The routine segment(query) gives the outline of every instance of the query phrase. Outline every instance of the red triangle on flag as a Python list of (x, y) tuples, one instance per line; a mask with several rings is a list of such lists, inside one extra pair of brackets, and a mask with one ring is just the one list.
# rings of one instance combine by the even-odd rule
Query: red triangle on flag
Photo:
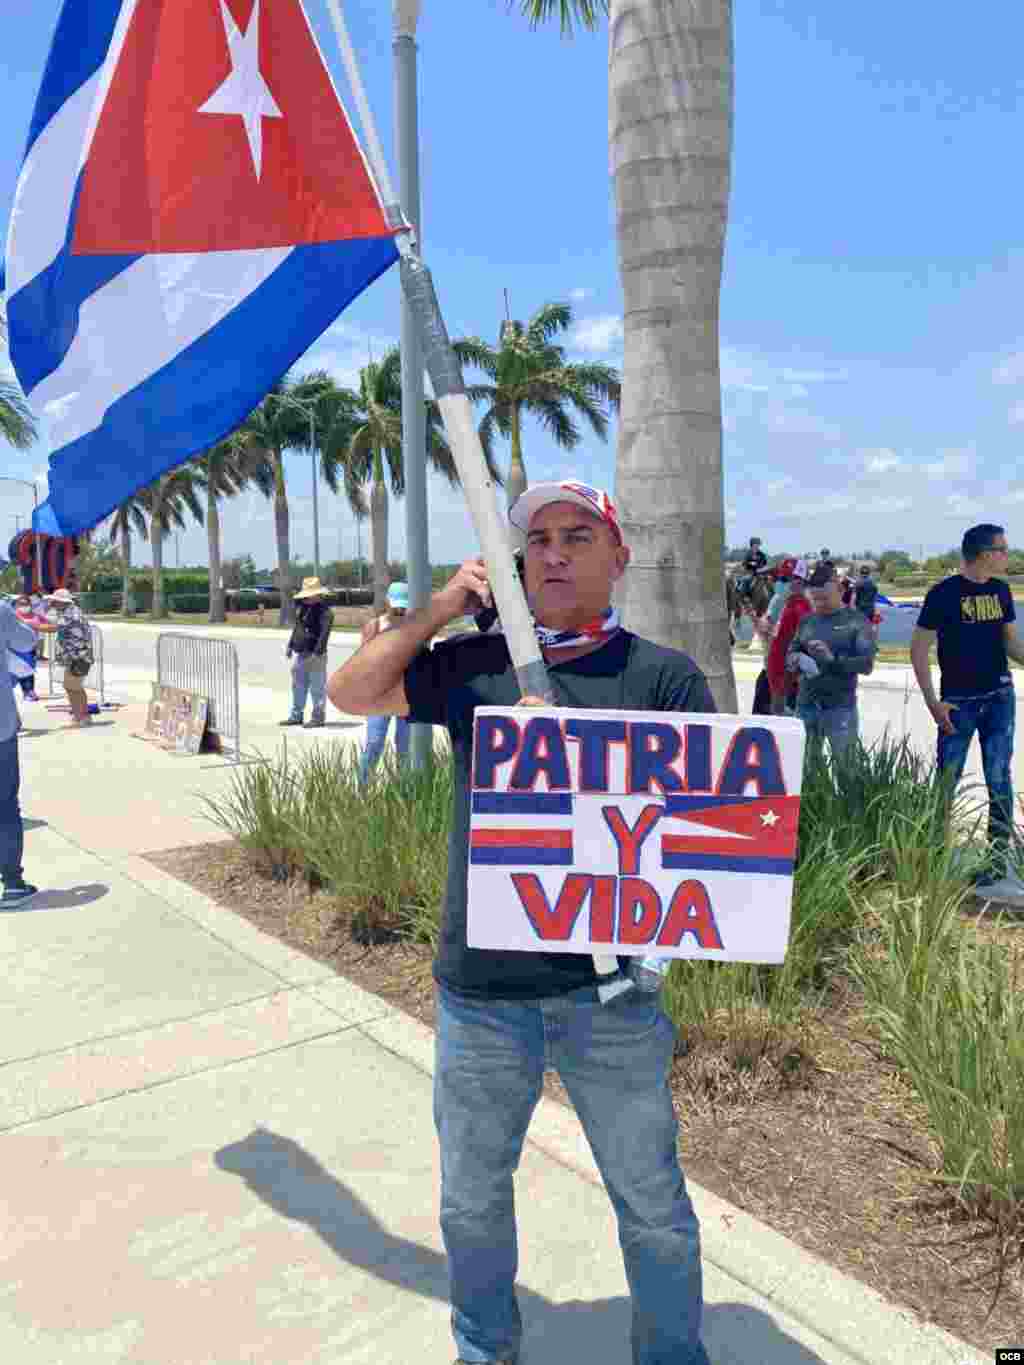
[(76, 219), (73, 249), (76, 254), (227, 251), (323, 243), (387, 235), (389, 231), (358, 144), (340, 105), (299, 0), (138, 0), (89, 152)]

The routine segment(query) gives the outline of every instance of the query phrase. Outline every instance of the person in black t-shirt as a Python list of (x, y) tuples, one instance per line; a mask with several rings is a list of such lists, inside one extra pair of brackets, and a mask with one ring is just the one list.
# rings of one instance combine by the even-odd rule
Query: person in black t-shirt
[[(1013, 796), (1011, 774), (1015, 716), (1015, 693), (1007, 656), (1024, 664), (1024, 642), (1017, 636), (1013, 598), (1007, 583), (993, 574), (1005, 570), (1008, 547), (1004, 528), (989, 523), (968, 529), (963, 538), (961, 571), (931, 588), (926, 595), (911, 643), (911, 662), (925, 701), (938, 727), (937, 764), (953, 790), (961, 777), (973, 734), (978, 734), (988, 795), (990, 860), (978, 884), (988, 897), (1024, 898), (1024, 887), (1008, 863), (1008, 849), (1013, 833)], [(941, 696), (935, 696), (929, 661), (931, 645), (937, 638)]]
[[(520, 693), (504, 635), (477, 633), (423, 647), (445, 624), (492, 602), (483, 560), (467, 560), (427, 607), (367, 643), (330, 678), (329, 694), (336, 707), (359, 715), (395, 714), (448, 727), (456, 770), (447, 891), (434, 973), (437, 983), (435, 1115), (441, 1151), (441, 1224), (449, 1262), (453, 1331), (461, 1360), (499, 1362), (515, 1360), (523, 1333), (514, 1288), (517, 1259), (512, 1179), (547, 1064), (557, 1068), (580, 1117), (615, 1208), (633, 1302), (635, 1362), (709, 1365), (699, 1337), (702, 1307), (699, 1228), (676, 1156), (676, 1123), (667, 1082), (675, 1033), (656, 996), (631, 989), (601, 1005), (590, 955), (487, 951), (467, 947), (467, 872), (473, 717), (476, 706), (530, 704)], [(512, 524), (526, 533), (525, 585), (553, 689), (561, 705), (607, 709), (715, 711), (705, 677), (687, 655), (639, 638), (620, 627), (610, 594), (630, 561), (613, 505), (604, 491), (567, 480), (529, 488), (509, 510)]]

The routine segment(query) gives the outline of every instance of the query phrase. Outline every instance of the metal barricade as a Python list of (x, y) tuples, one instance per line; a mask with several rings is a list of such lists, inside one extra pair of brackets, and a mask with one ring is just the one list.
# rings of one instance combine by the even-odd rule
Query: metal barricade
[[(104, 638), (101, 628), (94, 623), (90, 623), (90, 630), (93, 653), (93, 666), (86, 680), (86, 688), (95, 690), (95, 679), (98, 675), (100, 704), (104, 705), (106, 701), (105, 685)], [(46, 658), (48, 673), (48, 697), (53, 698), (58, 695), (55, 691), (54, 674), (57, 636), (53, 634), (42, 637), (45, 641)], [(56, 665), (63, 673), (63, 665)], [(64, 686), (59, 684), (61, 694)]]
[(157, 684), (178, 687), (208, 699), (208, 730), (220, 741), (222, 749), (230, 743), (233, 747), (233, 762), (240, 762), (240, 715), (238, 658), (235, 646), (227, 640), (177, 633), (161, 633), (157, 639)]

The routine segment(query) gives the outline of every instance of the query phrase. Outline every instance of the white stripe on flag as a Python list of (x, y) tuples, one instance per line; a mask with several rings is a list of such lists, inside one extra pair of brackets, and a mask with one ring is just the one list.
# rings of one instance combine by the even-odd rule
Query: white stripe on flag
[(66, 101), (38, 137), (21, 170), (10, 221), (7, 250), (7, 294), (9, 298), (54, 261), (64, 246), (73, 197), (84, 137), (100, 82), (99, 72)]
[[(244, 299), (257, 289), (289, 256), (293, 248), (189, 254), (155, 254), (142, 257), (83, 304), (77, 334), (61, 366), (32, 390), (31, 401), (48, 420), (52, 450), (57, 450), (98, 428), (111, 405), (158, 371), (224, 319)], [(125, 326), (126, 318), (135, 320), (136, 327)]]

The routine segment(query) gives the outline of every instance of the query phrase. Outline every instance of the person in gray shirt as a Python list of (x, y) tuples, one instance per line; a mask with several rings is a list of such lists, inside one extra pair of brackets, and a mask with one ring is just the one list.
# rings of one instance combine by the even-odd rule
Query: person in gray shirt
[[(12, 687), (0, 684), (0, 877), (2, 881), (0, 908), (10, 908), (37, 894), (37, 888), (25, 882), (22, 874), (23, 826), (19, 804), (20, 772), (17, 735), (19, 720)], [(12, 606), (3, 600), (0, 604), (0, 640), (5, 651), (13, 649), (24, 653), (34, 648), (37, 639), (31, 627), (19, 620)]]
[(820, 563), (808, 581), (808, 593), (813, 611), (801, 621), (787, 653), (786, 669), (800, 674), (796, 714), (804, 723), (808, 740), (819, 744), (828, 739), (833, 756), (842, 754), (858, 736), (857, 689), (858, 675), (873, 671), (876, 646), (870, 624), (856, 608), (843, 608), (841, 588), (834, 570)]

